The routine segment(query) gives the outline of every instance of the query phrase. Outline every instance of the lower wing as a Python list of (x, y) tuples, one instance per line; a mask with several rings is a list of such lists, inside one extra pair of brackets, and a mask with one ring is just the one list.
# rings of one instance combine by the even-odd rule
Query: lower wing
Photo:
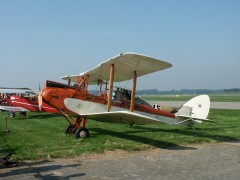
[(105, 112), (97, 113), (83, 114), (79, 114), (86, 117), (90, 119), (102, 121), (109, 122), (125, 122), (131, 124), (147, 124), (152, 123), (159, 124), (166, 123), (162, 121), (154, 118), (153, 118), (140, 114), (132, 112), (126, 111), (116, 111), (112, 112)]
[(30, 110), (27, 109), (22, 107), (18, 107), (6, 106), (0, 106), (0, 110), (8, 111), (21, 112), (25, 112)]

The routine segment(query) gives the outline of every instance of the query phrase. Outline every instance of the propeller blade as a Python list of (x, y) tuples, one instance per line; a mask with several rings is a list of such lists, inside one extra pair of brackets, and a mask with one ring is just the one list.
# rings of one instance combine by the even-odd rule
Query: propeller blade
[(38, 99), (38, 103), (39, 109), (41, 112), (42, 104), (42, 97), (43, 91), (41, 91), (41, 86), (39, 81), (39, 86)]
[(38, 107), (41, 112), (42, 110), (42, 97), (43, 91), (41, 91), (41, 86), (39, 81), (38, 90)]
[(42, 109), (42, 92), (38, 92), (38, 105), (40, 112)]
[(39, 110), (41, 111), (43, 101), (42, 100), (42, 93), (44, 93), (40, 91), (39, 93), (38, 91), (38, 102)]

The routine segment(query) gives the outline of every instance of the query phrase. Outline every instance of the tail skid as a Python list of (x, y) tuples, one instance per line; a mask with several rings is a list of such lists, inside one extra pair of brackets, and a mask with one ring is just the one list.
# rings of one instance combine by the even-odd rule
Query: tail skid
[(200, 123), (205, 121), (210, 122), (216, 122), (208, 119), (207, 120), (208, 113), (209, 115), (210, 103), (210, 99), (208, 95), (201, 95), (193, 98), (183, 105), (183, 107), (176, 113), (176, 117), (178, 121), (178, 122), (175, 123), (175, 125), (182, 124), (186, 125), (191, 126), (196, 123)]

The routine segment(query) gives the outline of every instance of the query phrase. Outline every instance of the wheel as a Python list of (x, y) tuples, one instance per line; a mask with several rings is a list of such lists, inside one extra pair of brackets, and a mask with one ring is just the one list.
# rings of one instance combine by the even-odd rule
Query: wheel
[(71, 134), (75, 132), (73, 132), (74, 126), (75, 125), (70, 124), (66, 127), (65, 132), (67, 134)]
[(82, 127), (78, 129), (77, 130), (75, 134), (76, 138), (85, 138), (89, 137), (89, 132), (87, 128), (84, 128)]
[(8, 116), (11, 117), (15, 117), (15, 113), (12, 111), (8, 111)]

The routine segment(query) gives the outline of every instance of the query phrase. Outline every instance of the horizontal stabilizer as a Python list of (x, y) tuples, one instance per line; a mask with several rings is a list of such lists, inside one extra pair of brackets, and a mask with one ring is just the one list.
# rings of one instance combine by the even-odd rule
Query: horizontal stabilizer
[(210, 103), (210, 99), (208, 95), (201, 95), (193, 98), (183, 105), (183, 106), (175, 115), (179, 122), (175, 123), (176, 124), (183, 124), (191, 125), (195, 123), (208, 122), (216, 122), (208, 119), (207, 120), (208, 113), (209, 115)]
[(214, 123), (218, 123), (217, 122), (209, 119), (198, 118), (194, 118), (190, 116), (183, 116), (179, 115), (178, 117), (184, 118), (189, 120), (193, 120), (206, 121)]

